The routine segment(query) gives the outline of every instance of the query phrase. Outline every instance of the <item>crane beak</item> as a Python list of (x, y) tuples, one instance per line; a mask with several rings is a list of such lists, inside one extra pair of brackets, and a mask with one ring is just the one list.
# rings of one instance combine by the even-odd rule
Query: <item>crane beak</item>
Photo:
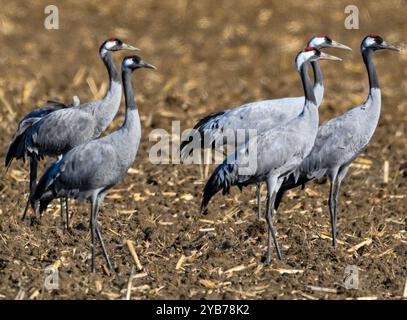
[(157, 70), (157, 69), (154, 65), (144, 62), (143, 61), (140, 65), (141, 67), (151, 69)]
[(138, 51), (140, 51), (140, 49), (132, 46), (125, 43), (123, 43), (120, 48), (122, 50)]
[(328, 53), (321, 52), (321, 56), (320, 54), (319, 59), (326, 60), (331, 60), (342, 61), (342, 59), (338, 57), (332, 55), (326, 54)]
[(333, 40), (332, 41), (332, 42), (330, 46), (330, 47), (340, 49), (351, 51), (352, 51), (352, 48), (349, 47), (345, 45), (340, 43)]
[(390, 44), (385, 41), (383, 41), (380, 46), (383, 49), (388, 49), (394, 51), (400, 52), (400, 49), (395, 46)]

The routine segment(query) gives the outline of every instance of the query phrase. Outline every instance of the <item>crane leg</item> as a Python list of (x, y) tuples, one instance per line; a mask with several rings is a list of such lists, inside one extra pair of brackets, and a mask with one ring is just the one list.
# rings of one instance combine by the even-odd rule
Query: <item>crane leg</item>
[(335, 213), (334, 194), (335, 184), (335, 180), (337, 179), (330, 179), (330, 187), (328, 204), (330, 213), (331, 230), (332, 238), (332, 244), (335, 248), (336, 244), (336, 232)]
[(267, 264), (271, 263), (271, 252), (272, 242), (274, 242), (276, 250), (277, 255), (280, 260), (282, 259), (282, 256), (280, 248), (275, 233), (272, 223), (272, 218), (274, 209), (272, 208), (273, 202), (273, 198), (275, 198), (275, 195), (272, 196), (268, 195), (267, 198), (267, 207), (266, 218), (268, 225), (268, 249), (266, 262)]
[(22, 216), (21, 219), (23, 221), (25, 220), (26, 214), (30, 205), (30, 202), (29, 197), (28, 195), (28, 199), (27, 199), (25, 208)]
[(31, 197), (33, 192), (34, 192), (36, 184), (38, 165), (38, 160), (33, 156), (31, 157), (30, 158), (30, 176), (29, 189), (29, 193), (27, 201), (21, 220), (24, 221), (30, 204), (33, 206), (31, 202)]
[[(276, 249), (277, 255), (280, 260), (282, 259), (281, 251), (275, 233), (272, 223), (272, 219), (274, 211), (274, 203), (276, 195), (275, 191), (278, 183), (276, 179), (267, 179), (267, 189), (266, 220), (268, 224), (268, 248), (266, 262), (268, 265), (271, 261), (271, 252), (272, 242), (274, 242)], [(279, 184), (281, 185), (281, 181)]]
[(63, 198), (60, 198), (60, 225), (61, 229), (65, 230), (64, 212), (63, 207)]
[(271, 253), (272, 242), (272, 238), (274, 231), (272, 227), (271, 226), (271, 221), (269, 212), (270, 200), (270, 195), (271, 194), (267, 193), (266, 200), (266, 220), (268, 224), (268, 241), (267, 254), (266, 263), (269, 264), (270, 264), (272, 259), (271, 260), (272, 251)]
[(60, 200), (60, 226), (64, 231), (69, 231), (70, 225), (69, 227), (70, 222), (69, 209), (68, 197), (65, 197), (65, 216), (64, 213), (64, 209), (63, 211), (64, 203), (64, 198), (61, 197)]
[(97, 235), (102, 248), (103, 254), (107, 264), (109, 268), (109, 270), (112, 274), (114, 271), (114, 269), (111, 263), (110, 259), (103, 241), (99, 227), (99, 225), (97, 225), (96, 228)]
[(97, 219), (99, 212), (100, 205), (104, 198), (105, 194), (101, 194), (97, 197), (96, 201), (95, 218), (95, 224), (96, 234), (101, 245), (103, 254), (104, 257), (108, 266), (110, 272), (113, 273), (114, 269), (112, 265), (108, 254), (101, 234), (100, 228), (97, 222)]
[(339, 170), (336, 181), (336, 186), (334, 192), (334, 197), (333, 202), (334, 200), (334, 206), (333, 215), (334, 215), (333, 219), (333, 223), (335, 231), (335, 235), (336, 235), (337, 225), (337, 215), (338, 205), (339, 195), (341, 184), (347, 173), (349, 168), (349, 166), (345, 166), (347, 167), (343, 167)]
[(258, 209), (257, 213), (259, 221), (261, 218), (261, 211), (262, 207), (261, 200), (261, 182), (258, 182), (256, 186), (257, 202)]
[(95, 239), (96, 231), (96, 226), (95, 221), (96, 215), (95, 213), (97, 205), (96, 203), (97, 201), (96, 197), (92, 197), (91, 204), (90, 222), (91, 236), (91, 243), (92, 241), (91, 250), (91, 271), (93, 274), (96, 270), (96, 237)]
[(69, 232), (70, 226), (70, 220), (69, 205), (69, 201), (68, 197), (65, 198), (65, 202), (66, 218), (66, 228)]

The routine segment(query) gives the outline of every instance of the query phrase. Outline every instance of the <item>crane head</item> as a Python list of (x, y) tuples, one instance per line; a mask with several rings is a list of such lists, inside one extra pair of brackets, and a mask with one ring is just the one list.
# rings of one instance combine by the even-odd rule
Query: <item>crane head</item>
[(132, 56), (128, 56), (123, 59), (122, 66), (122, 70), (129, 69), (133, 71), (140, 68), (156, 69), (157, 68), (153, 65), (146, 62), (140, 57), (136, 55)]
[(367, 49), (371, 49), (375, 51), (378, 50), (387, 49), (395, 51), (401, 51), (397, 47), (384, 41), (382, 37), (378, 35), (374, 34), (370, 34), (365, 37), (362, 41), (361, 46), (361, 51), (363, 51)]
[(109, 38), (102, 44), (100, 50), (101, 54), (104, 54), (108, 52), (106, 51), (113, 51), (126, 50), (139, 51), (141, 50), (137, 48), (132, 46), (125, 43), (119, 39), (115, 38)]
[(327, 54), (313, 47), (307, 47), (298, 53), (295, 60), (298, 72), (300, 70), (304, 63), (311, 62), (319, 60), (336, 60), (341, 61), (342, 59), (332, 55)]
[(329, 48), (336, 48), (351, 51), (353, 50), (349, 47), (345, 45), (335, 41), (331, 38), (328, 36), (323, 34), (319, 34), (319, 35), (312, 37), (309, 41), (307, 46), (309, 47), (313, 47), (318, 49)]

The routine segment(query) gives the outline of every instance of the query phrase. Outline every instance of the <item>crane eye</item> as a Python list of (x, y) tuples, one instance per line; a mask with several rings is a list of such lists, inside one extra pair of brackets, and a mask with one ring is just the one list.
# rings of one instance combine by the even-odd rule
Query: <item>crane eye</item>
[(382, 44), (383, 43), (383, 39), (379, 36), (375, 37), (375, 42), (378, 44)]

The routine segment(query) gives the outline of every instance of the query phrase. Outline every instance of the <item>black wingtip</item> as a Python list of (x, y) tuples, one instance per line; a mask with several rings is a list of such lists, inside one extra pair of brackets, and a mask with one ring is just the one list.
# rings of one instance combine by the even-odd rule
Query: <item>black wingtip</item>
[(45, 172), (44, 174), (39, 180), (34, 190), (31, 201), (35, 202), (39, 201), (43, 201), (44, 196), (47, 191), (47, 183), (53, 166), (50, 166)]
[(41, 215), (47, 208), (49, 204), (53, 199), (52, 197), (48, 197), (45, 199), (41, 199), (39, 202), (39, 214)]
[(5, 160), (5, 167), (8, 169), (10, 166), (15, 156), (16, 158), (17, 154), (16, 154), (18, 146), (16, 145), (20, 142), (18, 141), (13, 141), (9, 147), (9, 148), (6, 155)]
[(185, 160), (186, 159), (190, 156), (191, 156), (192, 152), (193, 152), (193, 148), (189, 148), (191, 149), (187, 152), (185, 150), (188, 145), (193, 142), (193, 137), (191, 136), (189, 136), (189, 138), (185, 140), (182, 141), (180, 145), (181, 159), (181, 160)]
[(183, 140), (180, 145), (180, 149), (181, 151), (191, 142), (192, 142), (193, 139), (192, 136), (189, 136), (187, 140)]
[(208, 208), (206, 207), (202, 207), (201, 205), (200, 214), (203, 215), (208, 215)]
[(226, 113), (224, 112), (226, 111), (221, 111), (219, 112), (215, 112), (211, 113), (204, 117), (200, 119), (194, 127), (194, 129), (199, 130), (202, 125), (204, 125), (215, 118), (216, 118)]
[[(13, 161), (16, 156), (13, 152), (15, 151), (9, 149), (5, 159), (4, 166), (5, 164), (6, 172), (7, 172)], [(24, 159), (26, 158), (22, 157), (23, 160), (26, 160)]]
[(208, 189), (205, 187), (203, 196), (200, 209), (200, 214), (205, 215), (209, 214), (208, 213), (208, 205), (211, 198), (212, 198), (212, 194), (209, 194)]
[(208, 212), (207, 208), (209, 203), (213, 196), (223, 189), (223, 195), (229, 192), (230, 184), (230, 179), (228, 169), (228, 165), (222, 164), (216, 168), (209, 178), (205, 186), (203, 191), (203, 195), (201, 205), (201, 214), (206, 215)]
[(9, 159), (7, 156), (4, 163), (5, 169), (6, 167), (6, 172), (7, 172), (12, 162), (12, 159)]
[(276, 196), (274, 204), (274, 209), (277, 211), (280, 205), (284, 195), (286, 191), (286, 189), (282, 188), (280, 188), (277, 193)]
[(209, 179), (204, 188), (202, 200), (200, 209), (200, 213), (203, 215), (207, 215), (208, 214), (208, 210), (207, 208), (210, 201), (214, 194), (216, 194), (219, 189), (214, 182), (214, 174), (212, 174), (212, 175)]
[(274, 208), (276, 211), (279, 207), (283, 199), (286, 192), (299, 186), (301, 186), (303, 190), (304, 188), (306, 183), (311, 180), (305, 175), (299, 177), (297, 181), (295, 181), (294, 175), (291, 174), (283, 183), (277, 193), (276, 196), (274, 204)]
[[(220, 111), (222, 112), (217, 112), (211, 113), (200, 119), (195, 125), (192, 130), (198, 131), (200, 133), (201, 141), (201, 148), (205, 147), (204, 146), (203, 131), (203, 126), (207, 124), (207, 123), (224, 114), (225, 114), (225, 111)], [(188, 145), (194, 140), (192, 135), (189, 135), (189, 137), (181, 142), (180, 147), (181, 152), (183, 152), (184, 148)], [(185, 157), (191, 155), (193, 150), (191, 149)]]

